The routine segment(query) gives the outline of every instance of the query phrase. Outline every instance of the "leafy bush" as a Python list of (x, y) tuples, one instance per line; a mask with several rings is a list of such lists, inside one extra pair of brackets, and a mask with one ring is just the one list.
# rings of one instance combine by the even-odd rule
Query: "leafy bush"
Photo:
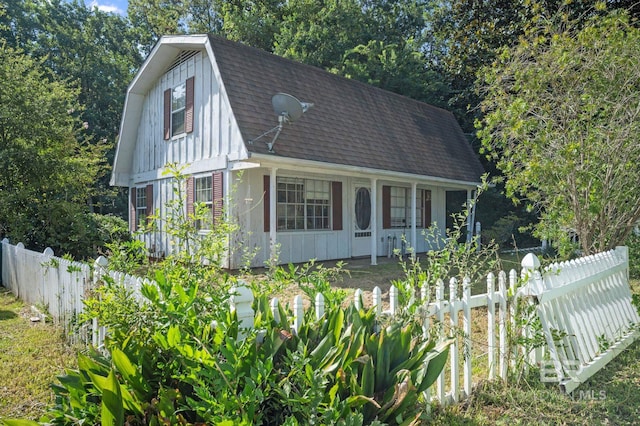
[[(173, 282), (157, 271), (154, 284), (143, 285), (141, 301), (136, 301), (129, 290), (108, 279), (86, 306), (86, 318), (94, 317), (109, 330), (104, 355), (94, 352), (79, 357), (78, 370), (68, 372), (54, 388), (56, 404), (41, 421), (48, 424), (73, 424), (77, 422), (92, 424), (122, 424), (124, 418), (128, 424), (323, 424), (403, 424), (417, 419), (422, 411), (419, 402), (422, 392), (433, 383), (446, 362), (448, 341), (439, 345), (423, 337), (421, 325), (415, 321), (395, 322), (390, 318), (383, 327), (372, 311), (338, 306), (329, 309), (318, 322), (312, 309), (308, 311), (297, 334), (291, 334), (290, 312), (279, 306), (275, 317), (265, 293), (254, 301), (255, 323), (253, 330), (239, 330), (237, 318), (228, 308), (230, 280), (223, 276), (213, 285), (204, 285), (199, 276), (178, 274)], [(308, 282), (308, 277), (294, 276), (297, 281)]]
[(629, 249), (629, 271), (630, 277), (636, 279), (640, 278), (640, 234), (632, 233), (627, 239), (626, 244)]
[(237, 319), (225, 303), (229, 293), (211, 287), (201, 288), (199, 280), (169, 281), (159, 272), (155, 284), (144, 285), (142, 302), (135, 302), (130, 293), (114, 282), (106, 282), (97, 298), (87, 303), (87, 315), (97, 317), (108, 329), (106, 356), (94, 351), (79, 357), (77, 370), (68, 372), (54, 388), (56, 404), (41, 421), (47, 424), (74, 424), (81, 421), (90, 424), (147, 424), (350, 424), (407, 424), (418, 419), (422, 411), (419, 401), (423, 393), (436, 379), (446, 363), (448, 342), (438, 344), (423, 337), (421, 325), (414, 321), (392, 322), (382, 327), (372, 310), (338, 307), (329, 310), (320, 321), (316, 321), (314, 311), (308, 311), (298, 334), (292, 334), (288, 319), (292, 315), (279, 305), (277, 318), (272, 312), (266, 295), (255, 300), (255, 327), (251, 330), (239, 329)]

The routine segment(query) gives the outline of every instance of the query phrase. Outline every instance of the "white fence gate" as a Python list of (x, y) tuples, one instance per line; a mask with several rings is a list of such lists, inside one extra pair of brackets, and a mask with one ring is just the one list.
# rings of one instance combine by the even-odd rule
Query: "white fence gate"
[(520, 290), (523, 296), (530, 297), (537, 306), (537, 311), (545, 336), (550, 362), (542, 362), (541, 379), (548, 381), (557, 381), (565, 392), (569, 393), (598, 371), (638, 337), (640, 321), (637, 309), (633, 306), (628, 277), (629, 265), (628, 247), (618, 247), (614, 250), (561, 263), (552, 264), (540, 272), (540, 261), (532, 254), (523, 260), (523, 266), (527, 272), (528, 283)]

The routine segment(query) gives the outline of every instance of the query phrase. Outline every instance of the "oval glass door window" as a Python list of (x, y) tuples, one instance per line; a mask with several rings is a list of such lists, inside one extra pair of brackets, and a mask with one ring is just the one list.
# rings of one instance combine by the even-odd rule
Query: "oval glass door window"
[(356, 226), (358, 230), (367, 230), (370, 228), (371, 210), (371, 204), (370, 193), (369, 188), (361, 187), (356, 190), (355, 204), (355, 208)]

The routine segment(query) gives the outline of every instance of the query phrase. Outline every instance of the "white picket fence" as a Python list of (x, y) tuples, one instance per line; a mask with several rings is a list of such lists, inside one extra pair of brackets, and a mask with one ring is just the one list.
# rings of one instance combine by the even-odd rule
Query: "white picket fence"
[[(424, 322), (426, 332), (428, 327), (435, 327), (443, 339), (455, 333), (458, 337), (450, 349), (450, 361), (431, 391), (431, 396), (444, 404), (461, 400), (470, 395), (474, 384), (483, 379), (506, 378), (514, 364), (514, 356), (523, 352), (522, 348), (508, 347), (508, 329), (515, 330), (516, 315), (514, 297), (524, 297), (536, 304), (547, 337), (548, 351), (562, 385), (569, 393), (574, 387), (566, 384), (569, 373), (565, 368), (575, 356), (585, 365), (602, 355), (594, 345), (603, 333), (618, 352), (624, 345), (617, 342), (623, 337), (626, 346), (633, 340), (625, 336), (636, 333), (622, 325), (640, 324), (636, 311), (631, 310), (628, 282), (628, 250), (621, 248), (612, 253), (596, 255), (567, 264), (553, 265), (543, 273), (538, 270), (539, 262), (532, 253), (523, 258), (523, 271), (520, 275), (514, 270), (487, 275), (486, 293), (471, 295), (471, 281), (451, 279), (447, 284), (439, 280), (435, 286), (434, 296), (425, 282), (421, 294), (422, 312), (428, 320)], [(21, 243), (13, 247), (6, 239), (2, 243), (2, 284), (28, 303), (45, 306), (55, 321), (64, 325), (72, 322), (83, 309), (83, 297), (107, 274), (116, 282), (130, 289), (136, 297), (140, 297), (140, 289), (145, 281), (139, 277), (108, 271), (106, 258), (99, 258), (92, 266), (55, 257), (50, 250), (40, 253), (25, 250)], [(248, 287), (232, 288), (231, 308), (235, 310), (243, 328), (251, 328), (253, 324), (252, 294)], [(388, 309), (383, 309), (382, 290), (375, 288), (372, 295), (372, 305), (379, 315), (395, 315), (399, 310), (397, 289), (392, 286), (389, 291)], [(95, 320), (79, 329), (91, 330), (90, 339), (86, 333), (84, 339), (95, 347), (102, 347), (106, 331)], [(304, 312), (304, 298), (296, 295), (290, 309), (292, 332), (296, 332), (302, 323)], [(323, 295), (317, 295), (314, 301), (317, 318), (322, 318), (324, 311)], [(566, 342), (554, 342), (551, 331), (568, 329)], [(592, 339), (570, 352), (566, 348), (577, 339)], [(362, 291), (356, 290), (353, 304), (361, 307)], [(275, 314), (278, 301), (273, 299), (271, 306)], [(589, 336), (581, 338), (577, 330)]]
[(74, 336), (72, 328), (76, 322), (76, 315), (82, 311), (83, 301), (86, 294), (92, 287), (91, 268), (88, 264), (55, 257), (53, 251), (49, 248), (40, 253), (25, 249), (23, 244), (11, 245), (5, 238), (2, 242), (2, 263), (1, 268), (2, 274), (1, 281), (4, 287), (9, 289), (24, 302), (34, 307), (37, 312), (48, 313), (55, 323), (63, 327), (66, 335)]
[(565, 392), (570, 393), (603, 367), (636, 339), (640, 333), (640, 317), (637, 309), (633, 306), (628, 277), (629, 265), (628, 247), (618, 247), (614, 250), (561, 263), (553, 264), (540, 271), (540, 261), (532, 254), (522, 261), (528, 277), (526, 285), (520, 289), (520, 296), (530, 297), (537, 308), (537, 313), (543, 328), (550, 360), (542, 365), (541, 376), (542, 380), (558, 382)]
[[(436, 381), (433, 397), (442, 404), (446, 404), (470, 397), (473, 384), (482, 379), (494, 380), (497, 372), (501, 379), (507, 379), (509, 363), (508, 358), (516, 352), (507, 349), (507, 321), (512, 320), (508, 306), (508, 288), (514, 294), (518, 279), (516, 271), (512, 270), (508, 275), (504, 272), (498, 273), (496, 289), (496, 276), (491, 272), (486, 279), (487, 293), (471, 295), (472, 284), (468, 279), (463, 281), (461, 290), (458, 280), (452, 277), (448, 284), (448, 298), (445, 292), (445, 284), (441, 279), (436, 283), (435, 301), (429, 301), (430, 290), (426, 282), (421, 289), (422, 310), (426, 319), (423, 323), (425, 334), (429, 332), (429, 327), (437, 326), (436, 330), (439, 334), (441, 340), (455, 334), (463, 336), (455, 340), (450, 349), (449, 375), (444, 370)], [(254, 316), (252, 291), (246, 286), (241, 285), (232, 289), (231, 307), (235, 312), (243, 328), (252, 328)], [(382, 290), (378, 287), (374, 288), (372, 294), (372, 306), (378, 315), (396, 315), (400, 307), (398, 303), (398, 288), (391, 286), (389, 292), (389, 309), (383, 310)], [(292, 308), (292, 332), (296, 334), (304, 318), (304, 297), (299, 295), (294, 298)], [(322, 294), (317, 294), (314, 300), (316, 319), (321, 320), (324, 314), (324, 298)], [(357, 308), (362, 308), (363, 291), (357, 289), (355, 293), (353, 302)], [(483, 357), (487, 359), (483, 364), (485, 373), (473, 376), (474, 369)], [(487, 332), (472, 333), (472, 323), (480, 321)], [(273, 315), (277, 318), (279, 300), (275, 297), (270, 303)], [(480, 356), (474, 354), (473, 342), (487, 341), (479, 344)]]

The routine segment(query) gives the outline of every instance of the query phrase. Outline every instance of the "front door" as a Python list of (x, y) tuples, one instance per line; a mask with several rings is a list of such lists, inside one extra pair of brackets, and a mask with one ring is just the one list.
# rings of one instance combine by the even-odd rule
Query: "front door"
[(352, 256), (355, 257), (370, 255), (371, 251), (371, 195), (369, 187), (356, 185), (354, 189), (354, 206), (352, 246)]

